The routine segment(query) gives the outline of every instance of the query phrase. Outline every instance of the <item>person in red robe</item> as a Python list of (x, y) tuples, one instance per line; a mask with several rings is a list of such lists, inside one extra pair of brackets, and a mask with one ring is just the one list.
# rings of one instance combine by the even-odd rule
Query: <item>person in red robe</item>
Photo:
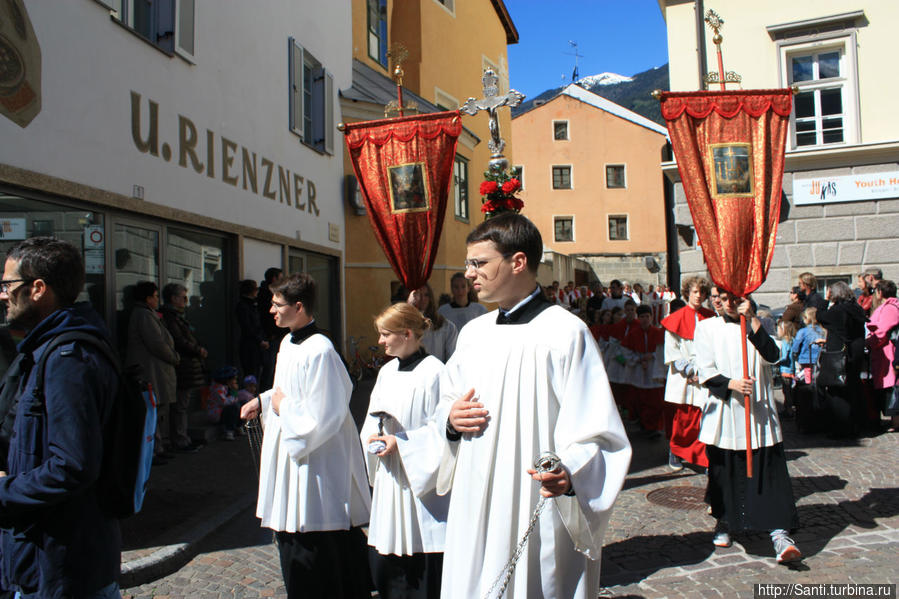
[(636, 407), (630, 403), (631, 395), (627, 386), (628, 377), (626, 359), (623, 353), (621, 342), (637, 322), (636, 312), (637, 308), (636, 302), (629, 298), (624, 305), (624, 317), (607, 326), (603, 332), (607, 342), (604, 352), (603, 357), (611, 389), (617, 405), (627, 411), (627, 419), (636, 420)]
[(683, 282), (682, 293), (688, 304), (662, 320), (665, 331), (665, 362), (668, 368), (665, 397), (666, 404), (674, 408), (670, 442), (669, 467), (673, 470), (680, 470), (684, 461), (707, 469), (708, 463), (704, 444), (698, 440), (702, 410), (708, 397), (708, 390), (699, 383), (696, 365), (696, 353), (693, 343), (696, 324), (706, 318), (715, 317), (715, 312), (702, 306), (710, 291), (710, 281), (700, 277), (690, 277)]
[(664, 332), (662, 328), (653, 325), (653, 313), (650, 305), (642, 304), (636, 308), (638, 326), (631, 326), (621, 342), (628, 364), (628, 383), (630, 398), (630, 404), (636, 408), (641, 426), (647, 431), (660, 433), (666, 430), (664, 410), (664, 383), (657, 380), (655, 374), (656, 349), (664, 343)]

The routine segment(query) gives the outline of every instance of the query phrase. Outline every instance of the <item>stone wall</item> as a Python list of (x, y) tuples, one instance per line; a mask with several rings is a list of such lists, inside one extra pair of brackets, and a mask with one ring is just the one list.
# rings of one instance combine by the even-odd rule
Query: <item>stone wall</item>
[[(660, 253), (633, 255), (601, 255), (579, 256), (589, 264), (603, 285), (607, 286), (612, 279), (618, 279), (632, 284), (639, 283), (647, 290), (649, 285), (665, 284), (667, 279), (667, 255), (665, 251)], [(647, 256), (654, 258), (658, 264), (660, 270), (655, 273), (649, 272), (644, 261)]]
[[(796, 284), (800, 273), (810, 271), (818, 277), (849, 276), (853, 286), (857, 274), (870, 267), (881, 267), (885, 278), (897, 281), (899, 275), (899, 199), (796, 206), (792, 203), (793, 171), (784, 174), (783, 189), (790, 206), (783, 205), (772, 262), (766, 281), (753, 295), (757, 302), (776, 308), (788, 303), (788, 289)], [(698, 274), (708, 276), (701, 250), (697, 246), (691, 218), (682, 185), (679, 181), (674, 185), (675, 203), (675, 221), (678, 226), (678, 251), (682, 278)], [(851, 166), (821, 170), (794, 171), (803, 178), (897, 171), (898, 163), (884, 163), (875, 165)], [(686, 243), (685, 236), (692, 237), (692, 243)]]

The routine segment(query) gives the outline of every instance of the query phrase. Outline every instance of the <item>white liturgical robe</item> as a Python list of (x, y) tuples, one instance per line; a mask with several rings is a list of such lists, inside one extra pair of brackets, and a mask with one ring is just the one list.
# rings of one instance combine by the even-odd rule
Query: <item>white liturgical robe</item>
[(399, 369), (400, 360), (393, 359), (382, 367), (371, 395), (370, 405), (360, 435), (363, 443), (378, 432), (379, 420), (384, 419), (384, 435), (395, 435), (398, 452), (384, 457), (366, 453), (369, 479), (373, 489), (372, 508), (367, 542), (382, 554), (408, 555), (443, 551), (448, 503), (449, 498), (436, 494), (436, 480), (443, 449), (442, 431), (434, 425), (433, 416), (439, 400), (439, 383), (444, 367), (438, 358), (428, 355), (408, 371)]
[(483, 598), (503, 569), (526, 530), (539, 498), (539, 485), (526, 471), (543, 451), (554, 451), (570, 473), (575, 495), (550, 499), (520, 558), (505, 597), (534, 599), (542, 597), (595, 599), (599, 583), (599, 562), (604, 532), (630, 463), (631, 449), (612, 397), (598, 347), (584, 323), (559, 306), (548, 306), (534, 316), (514, 324), (496, 325), (496, 310), (469, 322), (459, 335), (456, 351), (447, 364), (436, 422), (445, 426), (451, 404), (472, 388), (489, 413), (487, 428), (478, 435), (464, 435), (460, 441), (448, 441), (438, 479), (438, 492), (452, 491), (448, 519), (442, 583), (442, 598)]
[(296, 344), (289, 333), (281, 342), (275, 372), (273, 389), (280, 387), (285, 396), (280, 405), (280, 415), (275, 413), (271, 404), (272, 389), (261, 395), (264, 435), (261, 453), (257, 516), (262, 519), (262, 526), (283, 532), (304, 532), (348, 529), (368, 522), (370, 498), (359, 439), (349, 408), (351, 385), (346, 369), (330, 342), (324, 335), (316, 333)]

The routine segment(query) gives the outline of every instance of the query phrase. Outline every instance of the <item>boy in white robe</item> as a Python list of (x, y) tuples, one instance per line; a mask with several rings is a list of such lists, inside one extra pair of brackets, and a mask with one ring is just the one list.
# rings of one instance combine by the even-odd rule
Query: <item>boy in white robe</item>
[[(535, 280), (543, 246), (539, 230), (524, 216), (508, 212), (484, 222), (468, 236), (466, 272), (481, 300), (499, 304), (499, 309), (469, 322), (460, 333), (456, 351), (447, 364), (436, 423), (446, 423), (448, 449), (438, 477), (438, 492), (451, 491), (441, 596), (446, 598), (498, 596), (499, 586), (493, 588), (526, 531), (540, 496), (550, 498), (525, 545), (503, 596), (510, 598), (557, 597), (595, 599), (599, 585), (599, 563), (603, 533), (630, 464), (631, 448), (615, 406), (596, 343), (584, 323), (564, 309), (548, 303)], [(559, 456), (562, 465), (551, 473), (536, 473), (533, 460), (547, 450)]]
[(295, 274), (274, 288), (271, 309), (276, 325), (290, 330), (280, 343), (273, 388), (242, 407), (241, 418), (249, 420), (262, 412), (264, 435), (261, 452), (257, 516), (262, 519), (262, 526), (275, 530), (288, 597), (330, 597), (366, 598), (370, 597), (365, 538), (360, 526), (368, 522), (370, 499), (360, 442), (349, 409), (351, 382), (342, 361), (328, 338), (318, 332), (313, 317), (315, 290), (314, 280), (306, 274)]
[[(779, 350), (755, 314), (750, 302), (720, 289), (721, 317), (704, 319), (696, 325), (694, 343), (699, 381), (710, 391), (702, 413), (699, 440), (705, 444), (709, 465), (706, 498), (718, 523), (713, 540), (715, 546), (726, 547), (731, 544), (731, 533), (763, 530), (769, 532), (778, 564), (800, 560), (802, 555), (788, 534), (789, 530), (798, 527), (798, 518), (789, 477), (773, 391), (770, 365), (779, 360)], [(744, 395), (749, 397), (751, 417), (750, 438), (746, 440)], [(753, 478), (746, 478), (746, 443), (752, 448)], [(746, 345), (749, 377), (743, 378), (741, 345)], [(740, 323), (741, 313), (747, 319), (747, 337), (743, 339)]]

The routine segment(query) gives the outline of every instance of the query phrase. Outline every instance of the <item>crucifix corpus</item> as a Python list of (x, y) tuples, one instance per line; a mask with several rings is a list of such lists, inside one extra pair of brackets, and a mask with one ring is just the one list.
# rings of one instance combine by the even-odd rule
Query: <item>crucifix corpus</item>
[(510, 109), (519, 105), (524, 98), (524, 94), (512, 89), (506, 95), (499, 95), (499, 78), (492, 69), (487, 68), (482, 78), (484, 98), (479, 100), (470, 97), (460, 108), (460, 112), (473, 116), (482, 110), (486, 110), (489, 118), (488, 124), (491, 138), (488, 142), (488, 147), (491, 152), (491, 159), (489, 163), (489, 170), (499, 173), (508, 169), (509, 162), (503, 155), (505, 142), (500, 135), (496, 109), (507, 105)]

